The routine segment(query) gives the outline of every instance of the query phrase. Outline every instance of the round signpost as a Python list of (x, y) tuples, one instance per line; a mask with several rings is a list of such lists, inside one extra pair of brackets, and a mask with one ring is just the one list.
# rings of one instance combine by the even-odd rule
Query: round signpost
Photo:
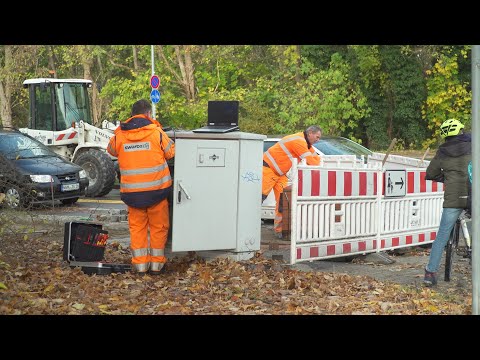
[(160, 84), (160, 80), (158, 76), (156, 75), (152, 75), (150, 79), (150, 84), (153, 89), (158, 89), (158, 88)]
[(160, 93), (157, 89), (153, 89), (151, 92), (150, 96), (152, 103), (156, 104), (157, 103), (159, 102), (161, 97)]

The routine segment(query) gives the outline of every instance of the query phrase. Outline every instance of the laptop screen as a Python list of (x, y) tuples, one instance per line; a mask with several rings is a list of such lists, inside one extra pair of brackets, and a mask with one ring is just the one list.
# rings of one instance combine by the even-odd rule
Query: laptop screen
[(239, 101), (208, 101), (208, 125), (238, 126), (239, 108)]

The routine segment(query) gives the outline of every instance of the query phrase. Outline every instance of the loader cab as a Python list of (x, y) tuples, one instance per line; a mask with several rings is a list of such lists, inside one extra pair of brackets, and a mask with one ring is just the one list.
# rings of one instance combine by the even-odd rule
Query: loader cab
[(25, 88), (28, 88), (30, 101), (29, 128), (38, 130), (55, 131), (60, 131), (65, 130), (71, 127), (73, 122), (78, 122), (82, 120), (87, 123), (92, 124), (92, 120), (88, 89), (92, 84), (91, 80), (75, 79), (67, 79), (42, 78), (25, 80), (23, 84)]

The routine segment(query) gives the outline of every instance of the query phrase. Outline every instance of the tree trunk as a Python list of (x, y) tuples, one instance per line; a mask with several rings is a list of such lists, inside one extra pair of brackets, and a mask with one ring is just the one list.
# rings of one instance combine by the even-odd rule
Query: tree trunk
[(88, 80), (92, 80), (92, 102), (93, 124), (97, 127), (100, 123), (99, 110), (97, 104), (98, 92), (95, 81), (92, 76), (92, 70), (94, 58), (92, 55), (92, 48), (88, 45), (83, 48), (84, 52), (82, 58), (82, 62), (84, 73), (84, 78)]
[(296, 45), (296, 52), (298, 57), (297, 60), (296, 75), (295, 73), (296, 82), (299, 83), (300, 83), (302, 79), (301, 74), (300, 72), (302, 63), (301, 58), (301, 49), (300, 45)]
[[(173, 47), (175, 52), (176, 62), (168, 58), (163, 50), (162, 46), (159, 46), (159, 51), (160, 57), (163, 61), (167, 69), (174, 77), (177, 83), (180, 85), (187, 100), (195, 101), (195, 90), (194, 65), (191, 56), (192, 46), (187, 45), (183, 46), (174, 45)], [(180, 74), (172, 65), (173, 62), (180, 71)]]
[(136, 46), (134, 45), (132, 46), (133, 50), (133, 54), (134, 68), (135, 71), (138, 71), (138, 50)]
[(51, 77), (56, 78), (57, 78), (57, 74), (55, 62), (56, 63), (55, 59), (54, 46), (54, 45), (51, 46), (48, 46), (48, 51), (49, 49), (48, 56), (48, 61), (49, 73), (54, 76)]
[[(95, 90), (98, 95), (101, 91), (101, 82), (99, 85), (99, 81), (104, 78), (104, 69), (100, 55), (97, 55), (98, 74), (95, 80)], [(103, 112), (103, 100), (100, 96), (96, 96), (95, 106), (99, 118), (101, 119)], [(93, 104), (93, 99), (92, 101)], [(93, 98), (93, 94), (92, 97)]]
[(391, 140), (393, 139), (393, 113), (395, 106), (393, 95), (391, 90), (390, 90), (388, 91), (387, 92), (387, 100), (388, 98), (387, 105), (388, 106), (387, 113), (387, 129), (388, 139)]
[(13, 64), (13, 45), (4, 45), (4, 51), (5, 61), (3, 69), (0, 73), (0, 118), (1, 122), (4, 127), (12, 127), (12, 116), (11, 101), (12, 87), (11, 68)]
[(186, 86), (188, 89), (189, 95), (190, 95), (189, 99), (194, 100), (195, 100), (195, 87), (194, 70), (194, 66), (191, 57), (191, 47), (186, 45), (185, 50), (185, 60), (186, 82)]

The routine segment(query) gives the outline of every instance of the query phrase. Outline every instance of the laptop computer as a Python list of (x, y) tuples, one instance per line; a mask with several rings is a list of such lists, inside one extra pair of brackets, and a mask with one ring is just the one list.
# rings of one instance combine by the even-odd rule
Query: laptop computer
[(239, 130), (238, 123), (239, 111), (239, 101), (208, 101), (208, 125), (194, 130), (195, 133), (224, 133)]

